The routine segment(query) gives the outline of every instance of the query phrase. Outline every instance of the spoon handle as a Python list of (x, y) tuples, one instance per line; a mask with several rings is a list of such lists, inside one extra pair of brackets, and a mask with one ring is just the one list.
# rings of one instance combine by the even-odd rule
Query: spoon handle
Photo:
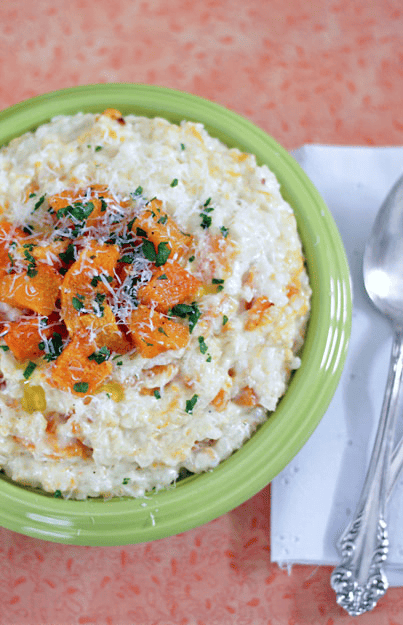
[(333, 570), (331, 577), (331, 586), (335, 590), (338, 604), (352, 616), (356, 616), (374, 608), (379, 598), (384, 595), (388, 587), (388, 582), (381, 566), (388, 556), (389, 544), (385, 519), (385, 507), (388, 487), (391, 453), (398, 401), (403, 369), (403, 340), (402, 327), (398, 326), (395, 331), (386, 388), (375, 442), (363, 489), (353, 518), (339, 542), (342, 559), (340, 565)]

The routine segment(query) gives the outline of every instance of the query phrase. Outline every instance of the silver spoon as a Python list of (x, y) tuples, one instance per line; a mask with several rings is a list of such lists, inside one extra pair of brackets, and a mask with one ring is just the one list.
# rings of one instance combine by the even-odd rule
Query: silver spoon
[(403, 175), (394, 185), (381, 207), (375, 220), (371, 235), (366, 245), (363, 268), (365, 286), (368, 294), (377, 308), (390, 319), (394, 332), (392, 351), (384, 399), (373, 450), (364, 485), (354, 516), (339, 542), (342, 559), (340, 565), (331, 573), (331, 584), (336, 593), (338, 603), (352, 616), (356, 616), (374, 608), (377, 602), (386, 592), (388, 585), (382, 566), (387, 557), (389, 546), (385, 516), (385, 509), (388, 491), (391, 457), (398, 401), (403, 369)]

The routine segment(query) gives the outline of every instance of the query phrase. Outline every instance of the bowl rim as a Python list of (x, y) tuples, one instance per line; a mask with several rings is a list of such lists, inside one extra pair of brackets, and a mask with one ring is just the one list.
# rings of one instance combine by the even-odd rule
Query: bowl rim
[(212, 471), (185, 479), (174, 487), (137, 499), (126, 498), (94, 499), (83, 501), (57, 499), (51, 495), (13, 483), (5, 475), (0, 475), (0, 525), (26, 535), (59, 543), (98, 546), (132, 544), (163, 538), (201, 525), (229, 511), (247, 500), (267, 485), (293, 458), (311, 435), (323, 416), (338, 384), (347, 353), (351, 324), (352, 307), (350, 274), (343, 244), (335, 223), (324, 201), (308, 177), (292, 156), (269, 135), (246, 118), (216, 103), (192, 94), (164, 87), (139, 83), (108, 83), (72, 87), (37, 96), (14, 105), (0, 112), (0, 146), (5, 145), (13, 138), (34, 129), (57, 115), (66, 115), (81, 112), (101, 112), (107, 108), (116, 108), (126, 115), (130, 113), (152, 117), (163, 117), (176, 124), (186, 120), (202, 123), (210, 134), (232, 147), (255, 154), (259, 164), (266, 163), (279, 179), (282, 195), (293, 207), (305, 255), (312, 288), (311, 315), (302, 352), (302, 365), (293, 375), (288, 389), (275, 411), (244, 445)]

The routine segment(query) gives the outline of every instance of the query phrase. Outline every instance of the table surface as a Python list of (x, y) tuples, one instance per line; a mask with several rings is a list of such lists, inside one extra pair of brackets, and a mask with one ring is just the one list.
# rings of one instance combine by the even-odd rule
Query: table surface
[[(64, 87), (101, 82), (142, 82), (179, 89), (213, 100), (252, 120), (289, 150), (306, 143), (369, 145), (403, 145), (403, 6), (400, 0), (247, 0), (96, 0), (16, 0), (0, 5), (0, 109), (30, 97)], [(269, 486), (243, 505), (202, 527), (153, 543), (107, 548), (68, 546), (45, 542), (0, 529), (0, 625), (203, 625), (350, 625), (357, 622), (338, 607), (329, 584), (330, 568), (294, 566), (290, 574), (270, 562), (270, 491)], [(403, 623), (403, 589), (390, 589), (374, 611), (359, 618), (360, 625), (398, 625)]]

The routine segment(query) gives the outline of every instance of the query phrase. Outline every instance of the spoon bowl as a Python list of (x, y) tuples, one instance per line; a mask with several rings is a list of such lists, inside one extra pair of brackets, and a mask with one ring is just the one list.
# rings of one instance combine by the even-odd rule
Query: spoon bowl
[(373, 225), (372, 232), (365, 249), (363, 268), (365, 286), (368, 294), (377, 308), (391, 320), (393, 324), (403, 324), (403, 175), (394, 185), (380, 209)]

